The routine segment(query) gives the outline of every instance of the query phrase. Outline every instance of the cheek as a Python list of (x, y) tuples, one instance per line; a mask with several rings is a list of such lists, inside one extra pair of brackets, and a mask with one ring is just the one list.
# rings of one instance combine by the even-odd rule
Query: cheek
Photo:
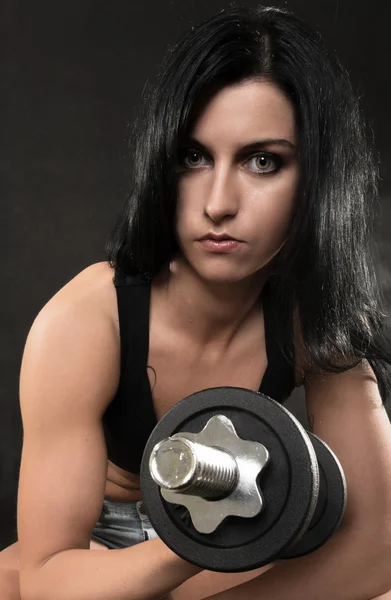
[(180, 235), (188, 228), (187, 224), (190, 220), (188, 213), (189, 213), (189, 210), (185, 211), (185, 205), (181, 201), (178, 196), (175, 218), (175, 225), (177, 234)]
[(290, 177), (278, 182), (274, 181), (262, 190), (262, 193), (254, 193), (248, 206), (248, 219), (256, 220), (261, 227), (264, 234), (273, 235), (285, 234), (292, 222), (295, 210), (296, 202), (296, 193), (297, 185), (296, 178)]
[(190, 226), (194, 226), (195, 219), (199, 220), (199, 213), (201, 209), (199, 205), (199, 201), (197, 203), (197, 195), (198, 195), (198, 201), (200, 194), (196, 194), (192, 193), (192, 190), (188, 186), (185, 190), (183, 185), (178, 187), (175, 217), (176, 231), (179, 233), (188, 231)]

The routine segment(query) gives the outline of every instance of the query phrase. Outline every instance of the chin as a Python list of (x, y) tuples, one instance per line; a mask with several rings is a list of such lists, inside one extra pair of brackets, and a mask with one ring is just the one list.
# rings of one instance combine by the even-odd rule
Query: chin
[(231, 264), (221, 265), (216, 264), (214, 265), (208, 265), (193, 264), (192, 267), (202, 279), (211, 283), (215, 283), (228, 284), (242, 281), (256, 275), (259, 271), (259, 269), (250, 269)]

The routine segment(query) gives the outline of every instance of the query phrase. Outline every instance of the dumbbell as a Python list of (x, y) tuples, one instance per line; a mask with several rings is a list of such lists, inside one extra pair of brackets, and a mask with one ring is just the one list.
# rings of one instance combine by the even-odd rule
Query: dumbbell
[(346, 504), (346, 484), (342, 467), (331, 449), (315, 435), (306, 431), (293, 415), (280, 404), (263, 394), (242, 388), (221, 387), (202, 390), (178, 402), (159, 422), (151, 434), (144, 449), (140, 473), (144, 509), (159, 537), (182, 558), (205, 569), (222, 572), (236, 572), (250, 570), (278, 560), (298, 557), (316, 550), (336, 531), (342, 519)]

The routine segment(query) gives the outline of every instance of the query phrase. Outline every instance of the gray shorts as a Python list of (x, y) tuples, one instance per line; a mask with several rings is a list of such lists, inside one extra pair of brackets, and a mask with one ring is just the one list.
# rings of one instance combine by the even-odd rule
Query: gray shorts
[(100, 517), (92, 533), (92, 539), (103, 544), (110, 549), (116, 549), (125, 548), (153, 538), (158, 537), (147, 516), (143, 511), (142, 501), (118, 501), (105, 498), (103, 504)]

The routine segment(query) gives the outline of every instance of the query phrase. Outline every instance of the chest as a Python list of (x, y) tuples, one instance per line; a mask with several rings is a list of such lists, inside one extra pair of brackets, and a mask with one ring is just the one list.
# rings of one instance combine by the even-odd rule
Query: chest
[(179, 401), (189, 395), (206, 388), (224, 386), (231, 386), (242, 387), (258, 391), (267, 366), (267, 358), (263, 328), (261, 321), (249, 334), (244, 336), (236, 343), (228, 347), (214, 347), (195, 348), (185, 341), (175, 338), (164, 340), (151, 336), (148, 360), (148, 374), (155, 413), (158, 420)]

